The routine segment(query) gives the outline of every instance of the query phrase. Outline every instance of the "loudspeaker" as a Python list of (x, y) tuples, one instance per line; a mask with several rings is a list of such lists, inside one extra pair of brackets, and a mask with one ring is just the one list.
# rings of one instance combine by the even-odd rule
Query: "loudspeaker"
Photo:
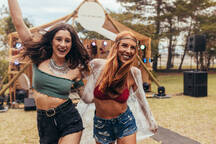
[(150, 92), (150, 85), (146, 82), (143, 83), (143, 88), (145, 92)]
[(205, 51), (206, 45), (206, 37), (203, 35), (193, 35), (188, 38), (188, 42), (187, 44), (188, 50), (196, 52), (203, 51)]
[(92, 46), (92, 53), (93, 55), (97, 55), (97, 46)]
[(0, 110), (4, 109), (3, 104), (4, 106), (4, 99), (1, 95), (0, 98)]
[(159, 87), (158, 88), (158, 92), (157, 96), (165, 96), (166, 95), (165, 92), (165, 87), (161, 86)]
[(17, 89), (16, 90), (16, 101), (19, 102), (24, 103), (24, 98), (27, 98), (28, 96), (28, 91), (27, 90)]
[(184, 95), (188, 95), (196, 97), (200, 97), (207, 96), (207, 72), (201, 71), (186, 71), (188, 72), (184, 72)]
[(25, 111), (36, 110), (36, 106), (35, 103), (34, 98), (25, 98), (24, 101), (24, 109)]
[(91, 47), (92, 55), (97, 55), (97, 46), (96, 42), (93, 41), (91, 44)]

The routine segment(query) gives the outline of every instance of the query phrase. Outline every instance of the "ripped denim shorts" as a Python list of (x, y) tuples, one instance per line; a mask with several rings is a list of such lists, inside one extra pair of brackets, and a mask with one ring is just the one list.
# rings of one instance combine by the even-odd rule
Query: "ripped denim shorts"
[(123, 137), (131, 135), (135, 133), (136, 133), (137, 129), (136, 122), (134, 117), (129, 107), (128, 106), (127, 110), (116, 118), (110, 119), (106, 119), (100, 118), (95, 115), (94, 118), (94, 133), (93, 135), (96, 141), (102, 144), (108, 144), (114, 142), (114, 141)]

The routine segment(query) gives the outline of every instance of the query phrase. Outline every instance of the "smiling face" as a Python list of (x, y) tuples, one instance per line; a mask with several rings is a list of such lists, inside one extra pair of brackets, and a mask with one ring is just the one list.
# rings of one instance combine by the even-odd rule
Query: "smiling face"
[(133, 38), (129, 39), (130, 38), (124, 39), (124, 38), (121, 40), (120, 41), (117, 52), (118, 58), (122, 63), (124, 63), (132, 59), (134, 56), (136, 52), (136, 43), (133, 39), (132, 41)]
[(69, 31), (67, 30), (58, 30), (60, 31), (56, 32), (55, 36), (53, 37), (52, 44), (53, 52), (52, 57), (55, 59), (64, 59), (65, 57), (69, 52), (71, 48), (72, 44), (72, 39)]

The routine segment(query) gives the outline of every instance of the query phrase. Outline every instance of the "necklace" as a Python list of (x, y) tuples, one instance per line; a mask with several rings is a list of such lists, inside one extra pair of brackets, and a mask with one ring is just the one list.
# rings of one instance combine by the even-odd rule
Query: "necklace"
[(66, 74), (69, 70), (68, 64), (65, 62), (62, 66), (58, 66), (52, 58), (50, 58), (49, 65), (49, 67), (50, 71), (57, 75)]

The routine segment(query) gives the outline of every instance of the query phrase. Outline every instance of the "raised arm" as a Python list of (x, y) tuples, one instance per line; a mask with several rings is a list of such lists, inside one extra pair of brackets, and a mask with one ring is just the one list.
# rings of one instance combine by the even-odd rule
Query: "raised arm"
[(25, 24), (23, 19), (21, 10), (17, 1), (18, 0), (8, 0), (8, 2), (9, 8), (13, 23), (20, 38), (22, 42), (24, 42), (32, 39), (31, 33), (27, 26)]

